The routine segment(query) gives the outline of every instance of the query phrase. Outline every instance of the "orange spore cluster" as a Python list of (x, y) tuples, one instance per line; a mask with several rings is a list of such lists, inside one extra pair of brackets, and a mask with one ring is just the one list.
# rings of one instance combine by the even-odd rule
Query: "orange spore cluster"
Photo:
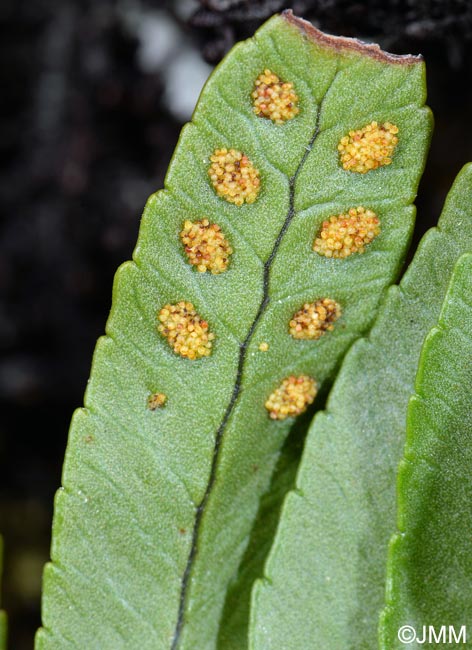
[(361, 129), (349, 131), (348, 135), (341, 138), (338, 148), (341, 164), (345, 170), (360, 173), (365, 173), (381, 166), (388, 165), (392, 162), (392, 157), (398, 141), (398, 127), (391, 123), (387, 122), (379, 125), (375, 120)]
[(282, 124), (286, 121), (292, 119), (299, 113), (298, 102), (298, 97), (294, 90), (292, 82), (283, 82), (276, 74), (272, 73), (270, 69), (266, 69), (255, 81), (255, 88), (252, 94), (254, 107), (254, 111), (258, 116), (272, 120), (275, 124)]
[(334, 216), (323, 222), (321, 230), (313, 245), (313, 250), (319, 254), (331, 258), (345, 258), (354, 253), (365, 253), (365, 248), (380, 232), (380, 222), (376, 214), (371, 210), (360, 206), (356, 208), (351, 208), (347, 214), (341, 214)]
[(245, 203), (249, 204), (254, 203), (260, 190), (260, 176), (259, 172), (245, 154), (234, 149), (228, 149), (224, 148), (215, 150), (214, 154), (210, 158), (211, 164), (208, 171), (211, 181), (217, 195), (236, 205), (240, 206)]
[(208, 219), (205, 219), (194, 222), (189, 220), (185, 221), (180, 235), (189, 263), (195, 266), (199, 272), (204, 272), (209, 271), (213, 274), (218, 274), (224, 272), (227, 268), (232, 249), (228, 241), (222, 232), (220, 226), (216, 224), (211, 224)]
[(289, 332), (293, 338), (304, 340), (317, 340), (327, 331), (333, 331), (335, 322), (341, 314), (341, 309), (339, 304), (335, 301), (329, 298), (324, 298), (312, 303), (305, 303), (301, 309), (295, 313), (289, 323)]
[(169, 344), (176, 353), (185, 358), (193, 360), (210, 355), (212, 350), (212, 342), (214, 339), (214, 334), (210, 333), (208, 323), (199, 316), (190, 302), (181, 301), (174, 305), (166, 304), (160, 311), (158, 315), (159, 324), (158, 330), (162, 336), (166, 338)]
[(166, 395), (162, 393), (155, 393), (148, 396), (147, 405), (150, 410), (154, 411), (164, 405), (167, 399)]
[(314, 400), (317, 393), (317, 384), (314, 379), (306, 375), (297, 376), (291, 375), (283, 380), (280, 386), (270, 395), (265, 404), (265, 407), (269, 413), (270, 418), (276, 420), (283, 420), (289, 417), (293, 417), (303, 413), (306, 409)]

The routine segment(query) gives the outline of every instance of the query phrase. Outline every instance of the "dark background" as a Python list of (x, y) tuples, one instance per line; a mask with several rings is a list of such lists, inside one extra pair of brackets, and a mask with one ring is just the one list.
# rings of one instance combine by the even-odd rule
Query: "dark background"
[(416, 238), (437, 220), (446, 191), (462, 165), (472, 159), (472, 5), (471, 1), (398, 0), (362, 2), (343, 0), (267, 1), (221, 0), (142, 1), (0, 0), (0, 168), (0, 354), (0, 527), (5, 543), (3, 602), (10, 619), (10, 649), (31, 650), (34, 631), (39, 624), (41, 566), (48, 559), (53, 496), (58, 486), (71, 412), (81, 403), (96, 338), (102, 333), (110, 304), (112, 277), (118, 265), (131, 256), (139, 226), (139, 218), (148, 195), (162, 186), (164, 175), (183, 122), (188, 119), (201, 81), (213, 66), (237, 40), (247, 37), (271, 14), (289, 7), (326, 31), (376, 41), (393, 53), (423, 53), (427, 64), (430, 106), (434, 110), (436, 125), (430, 157), (418, 199), (419, 218)]

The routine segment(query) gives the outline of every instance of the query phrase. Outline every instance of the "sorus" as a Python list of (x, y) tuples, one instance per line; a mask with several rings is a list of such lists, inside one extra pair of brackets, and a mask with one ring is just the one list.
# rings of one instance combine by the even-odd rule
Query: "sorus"
[(212, 342), (214, 339), (214, 334), (209, 331), (208, 323), (198, 315), (192, 303), (183, 301), (173, 304), (166, 304), (160, 311), (158, 315), (159, 324), (158, 330), (162, 336), (166, 338), (169, 344), (176, 353), (183, 357), (193, 360), (210, 355), (212, 350)]

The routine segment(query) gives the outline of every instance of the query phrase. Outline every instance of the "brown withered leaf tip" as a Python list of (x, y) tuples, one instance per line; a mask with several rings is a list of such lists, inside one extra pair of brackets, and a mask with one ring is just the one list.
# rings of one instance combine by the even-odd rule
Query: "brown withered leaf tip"
[(398, 55), (389, 53), (384, 51), (376, 44), (364, 42), (354, 38), (340, 37), (326, 34), (316, 28), (309, 22), (294, 15), (292, 10), (288, 9), (281, 13), (281, 17), (304, 33), (308, 37), (320, 45), (340, 52), (345, 51), (357, 52), (366, 55), (381, 62), (394, 64), (409, 65), (420, 63), (424, 58), (420, 55)]

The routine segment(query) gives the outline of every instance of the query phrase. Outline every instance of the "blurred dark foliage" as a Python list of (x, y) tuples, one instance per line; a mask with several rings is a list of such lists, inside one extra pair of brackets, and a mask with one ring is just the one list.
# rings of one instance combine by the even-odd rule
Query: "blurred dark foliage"
[[(130, 257), (137, 236), (139, 217), (148, 194), (160, 187), (181, 126), (164, 102), (164, 78), (160, 71), (145, 74), (137, 62), (138, 39), (129, 32), (119, 1), (2, 0), (0, 7), (1, 124), (0, 129), (1, 200), (0, 254), (0, 474), (1, 478), (0, 527), (6, 543), (3, 599), (11, 620), (10, 647), (20, 650), (32, 647), (32, 633), (38, 624), (40, 568), (48, 554), (53, 494), (60, 482), (60, 472), (72, 409), (81, 403), (95, 340), (102, 333), (110, 304), (113, 274), (119, 264)], [(197, 43), (207, 61), (215, 64), (237, 40), (248, 37), (269, 15), (288, 7), (326, 31), (379, 42), (383, 48), (397, 53), (423, 53), (428, 65), (429, 103), (435, 113), (436, 131), (427, 170), (420, 188), (418, 235), (435, 222), (450, 183), (462, 164), (472, 159), (471, 109), (472, 105), (472, 3), (466, 0), (399, 0), (359, 2), (344, 0), (256, 0), (201, 0), (190, 19), (184, 22), (172, 1), (130, 0), (125, 5), (137, 11), (151, 8), (163, 11), (181, 26), (183, 37)]]
[(461, 65), (466, 47), (472, 36), (472, 3), (468, 0), (372, 0), (368, 2), (357, 2), (350, 0), (294, 0), (290, 2), (278, 0), (202, 0), (200, 9), (195, 13), (190, 22), (194, 27), (206, 29), (209, 36), (208, 42), (204, 44), (203, 52), (207, 60), (216, 62), (235, 42), (252, 34), (262, 22), (275, 13), (291, 7), (296, 15), (304, 17), (325, 31), (350, 37), (371, 38), (382, 44), (383, 48), (398, 53), (419, 51), (426, 43), (440, 45), (454, 66)]

